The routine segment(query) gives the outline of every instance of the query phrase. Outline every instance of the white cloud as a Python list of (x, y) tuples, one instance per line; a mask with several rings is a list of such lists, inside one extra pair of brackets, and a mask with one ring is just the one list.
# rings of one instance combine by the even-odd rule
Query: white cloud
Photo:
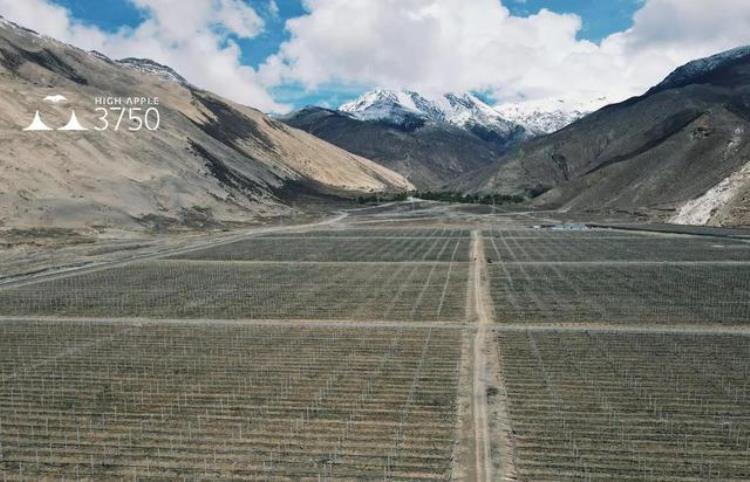
[(270, 13), (275, 16), (278, 17), (280, 13), (280, 10), (276, 1), (277, 0), (269, 0), (268, 7), (267, 7)]
[(30, 28), (54, 38), (60, 39), (83, 46), (101, 44), (105, 39), (105, 34), (98, 30), (72, 21), (68, 11), (64, 8), (44, 0), (27, 0), (23, 1), (5, 0), (0, 0), (0, 15), (25, 27)]
[(608, 37), (598, 44), (575, 38), (581, 27), (581, 19), (575, 15), (555, 13), (545, 10), (528, 17), (515, 17), (497, 0), (305, 0), (308, 15), (286, 22), (291, 38), (259, 71), (266, 84), (298, 82), (311, 89), (330, 83), (416, 89), (429, 93), (450, 91), (489, 90), (499, 99), (538, 99), (552, 97), (576, 98), (605, 94), (612, 101), (642, 92), (659, 81), (673, 69), (686, 61), (750, 42), (750, 1), (740, 0), (646, 0), (635, 16), (633, 28)]
[[(171, 66), (195, 84), (242, 103), (266, 110), (283, 111), (288, 107), (278, 104), (267, 91), (268, 87), (287, 83), (312, 89), (333, 85), (418, 89), (428, 95), (448, 91), (487, 90), (500, 100), (561, 98), (584, 99), (605, 95), (613, 101), (642, 92), (665, 77), (674, 67), (693, 59), (750, 42), (750, 1), (743, 0), (644, 0), (630, 29), (611, 35), (598, 44), (575, 38), (582, 26), (580, 17), (543, 10), (529, 17), (513, 16), (503, 4), (514, 0), (305, 0), (306, 15), (286, 21), (291, 37), (258, 71), (241, 63), (240, 49), (227, 35), (253, 39), (264, 27), (263, 20), (247, 0), (130, 0), (144, 12), (146, 18), (138, 27), (111, 33), (75, 21), (68, 11), (49, 0), (0, 0), (0, 14), (38, 31), (88, 49), (97, 49), (113, 57), (147, 57)], [(268, 16), (279, 13), (275, 0), (254, 3)]]
[(241, 103), (267, 110), (285, 110), (288, 108), (275, 102), (260, 82), (254, 69), (241, 63), (240, 48), (228, 38), (229, 33), (240, 38), (252, 38), (263, 30), (263, 20), (244, 0), (191, 0), (188, 7), (184, 0), (130, 0), (145, 13), (146, 19), (135, 28), (124, 28), (112, 34), (76, 21), (67, 10), (49, 0), (0, 0), (0, 14), (11, 20), (50, 36), (86, 49), (96, 49), (114, 58), (131, 57), (146, 57), (170, 66), (196, 85)]

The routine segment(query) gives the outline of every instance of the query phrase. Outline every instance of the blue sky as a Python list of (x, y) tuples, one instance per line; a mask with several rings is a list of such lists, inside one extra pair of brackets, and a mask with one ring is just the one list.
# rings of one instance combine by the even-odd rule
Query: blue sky
[[(525, 17), (536, 13), (543, 8), (560, 13), (575, 13), (582, 18), (583, 26), (577, 38), (597, 42), (614, 32), (625, 30), (631, 26), (633, 15), (643, 0), (506, 0), (504, 4), (514, 15)], [(262, 33), (250, 39), (242, 39), (235, 36), (230, 36), (242, 49), (241, 62), (257, 69), (270, 56), (277, 52), (282, 43), (290, 38), (285, 26), (287, 19), (303, 16), (306, 12), (300, 0), (276, 0), (277, 11), (272, 11), (268, 0), (247, 0), (248, 4), (262, 17), (265, 24)], [(54, 0), (57, 4), (69, 10), (73, 19), (109, 32), (114, 32), (123, 27), (136, 28), (145, 18), (144, 12), (136, 7), (131, 0)], [(335, 106), (358, 96), (370, 86), (357, 86), (332, 83), (307, 90), (294, 81), (281, 85), (270, 87), (269, 91), (276, 101), (291, 105), (296, 108), (309, 104)]]
[(584, 22), (578, 37), (597, 42), (612, 33), (622, 31), (632, 26), (633, 14), (643, 4), (643, 0), (515, 0), (506, 2), (505, 6), (514, 14), (523, 16), (535, 13), (544, 8), (560, 13), (574, 13), (580, 16)]
[(197, 86), (267, 112), (285, 112), (310, 104), (335, 107), (373, 88), (410, 89), (431, 97), (450, 92), (475, 92), (494, 104), (527, 103), (531, 106), (589, 105), (590, 101), (615, 102), (644, 92), (685, 62), (750, 43), (750, 0), (485, 0), (303, 0), (270, 0), (0, 0), (0, 14), (25, 26), (85, 49), (96, 49), (112, 57), (147, 57), (172, 67)]
[(56, 3), (68, 9), (77, 20), (96, 26), (104, 30), (110, 31), (114, 31), (123, 26), (135, 27), (142, 21), (144, 17), (143, 13), (128, 0), (60, 0), (54, 3)]
[[(596, 42), (612, 33), (624, 30), (632, 25), (633, 14), (643, 2), (642, 0), (507, 0), (504, 4), (514, 15), (525, 16), (536, 13), (543, 8), (560, 13), (574, 13), (582, 17), (583, 25), (578, 37)], [(276, 52), (283, 41), (290, 37), (283, 27), (287, 19), (304, 15), (305, 11), (300, 0), (276, 0), (278, 14), (274, 15), (268, 9), (266, 0), (248, 0), (247, 3), (258, 11), (263, 17), (266, 24), (265, 30), (256, 38), (239, 42), (243, 48), (243, 60), (253, 66), (258, 66), (270, 55)], [(112, 32), (123, 26), (136, 27), (144, 18), (143, 13), (129, 0), (57, 0), (56, 3), (70, 10), (74, 17), (79, 20)]]

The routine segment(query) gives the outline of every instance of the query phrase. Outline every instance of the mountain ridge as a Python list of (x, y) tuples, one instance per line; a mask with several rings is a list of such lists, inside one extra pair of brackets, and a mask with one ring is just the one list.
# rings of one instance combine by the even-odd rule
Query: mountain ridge
[(469, 129), (476, 126), (491, 130), (496, 130), (500, 136), (510, 136), (519, 126), (505, 119), (495, 110), (475, 96), (468, 94), (460, 94), (449, 93), (429, 99), (414, 91), (398, 91), (383, 89), (377, 89), (364, 94), (354, 101), (343, 104), (338, 110), (347, 113), (360, 120), (369, 121), (383, 121), (398, 124), (408, 116), (420, 118), (427, 122), (442, 123)]
[[(0, 180), (0, 226), (121, 227), (140, 229), (158, 224), (175, 226), (228, 225), (253, 222), (294, 212), (293, 202), (301, 196), (322, 204), (370, 193), (407, 191), (414, 187), (403, 177), (367, 159), (355, 155), (271, 119), (255, 109), (237, 104), (183, 82), (157, 63), (143, 60), (114, 61), (99, 53), (85, 51), (3, 20), (0, 24), (0, 136), (0, 166), (5, 174)], [(158, 132), (129, 130), (134, 124), (126, 117), (122, 129), (94, 130), (101, 122), (95, 98), (159, 98), (160, 126)], [(36, 112), (41, 111), (45, 122), (53, 127), (63, 126), (74, 111), (87, 132), (22, 132)], [(67, 102), (47, 103), (42, 99), (60, 94)]]
[(533, 197), (535, 206), (574, 212), (601, 213), (629, 213), (650, 220), (733, 226), (750, 224), (750, 177), (746, 174), (750, 151), (750, 51), (734, 49), (728, 52), (694, 61), (676, 69), (660, 83), (642, 95), (603, 108), (552, 134), (532, 140), (504, 155), (495, 165), (466, 175), (457, 182), (458, 188), (467, 192), (510, 193), (523, 192)]
[(451, 93), (430, 97), (408, 90), (374, 89), (335, 109), (313, 106), (308, 106), (278, 118), (289, 125), (302, 129), (349, 151), (373, 160), (404, 175), (421, 190), (453, 190), (456, 179), (491, 165), (511, 148), (532, 138), (556, 131), (583, 117), (587, 113), (581, 110), (601, 105), (607, 99), (597, 98), (592, 101), (538, 101), (521, 104), (506, 104), (505, 110), (490, 106), (475, 95)]
[(493, 108), (503, 117), (524, 127), (534, 137), (550, 134), (558, 131), (609, 103), (607, 96), (593, 95), (589, 98), (559, 98), (532, 100), (502, 104)]
[(471, 171), (491, 164), (511, 146), (527, 137), (527, 133), (522, 127), (507, 121), (482, 101), (471, 95), (446, 94), (438, 100), (432, 100), (412, 91), (395, 91), (382, 89), (369, 92), (339, 109), (331, 109), (309, 106), (279, 118), (285, 123), (308, 132), (349, 151), (373, 160), (405, 176), (421, 190), (443, 190), (457, 177)]

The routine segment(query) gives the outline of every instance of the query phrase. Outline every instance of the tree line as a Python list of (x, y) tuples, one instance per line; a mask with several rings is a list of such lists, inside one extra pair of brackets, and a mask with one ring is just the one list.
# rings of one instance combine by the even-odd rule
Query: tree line
[(392, 194), (377, 194), (369, 196), (362, 196), (358, 197), (359, 204), (365, 204), (400, 201), (405, 201), (412, 197), (424, 200), (436, 201), (453, 203), (476, 204), (494, 205), (511, 204), (517, 204), (526, 201), (525, 197), (521, 195), (498, 194), (498, 193), (479, 195), (481, 194), (466, 194), (449, 191), (416, 191)]

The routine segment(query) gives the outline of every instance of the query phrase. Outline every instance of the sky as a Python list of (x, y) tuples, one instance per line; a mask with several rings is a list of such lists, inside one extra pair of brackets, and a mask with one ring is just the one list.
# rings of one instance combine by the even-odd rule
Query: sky
[(35, 30), (86, 49), (100, 51), (114, 58), (147, 57), (170, 66), (196, 85), (263, 111), (281, 113), (310, 104), (334, 108), (374, 88), (411, 89), (432, 97), (447, 92), (472, 92), (495, 104), (565, 100), (585, 102), (600, 98), (612, 103), (643, 92), (684, 62), (750, 43), (750, 0), (22, 0), (0, 0), (0, 15)]

